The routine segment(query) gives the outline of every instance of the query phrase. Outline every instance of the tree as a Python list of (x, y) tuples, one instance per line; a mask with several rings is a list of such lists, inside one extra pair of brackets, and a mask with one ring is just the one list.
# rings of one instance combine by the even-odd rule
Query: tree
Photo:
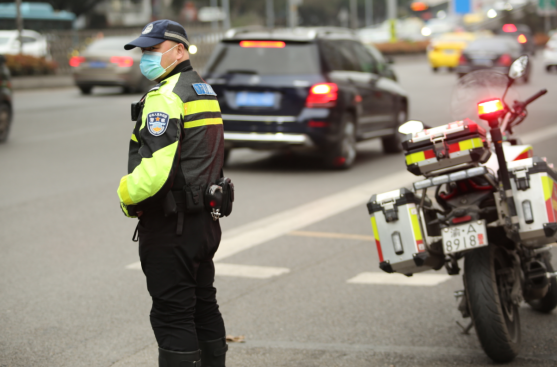
[[(86, 13), (92, 9), (98, 4), (106, 0), (23, 0), (26, 2), (46, 2), (51, 4), (55, 10), (64, 10), (69, 11), (73, 13), (77, 16)], [(13, 3), (13, 0), (0, 0), (0, 3)]]

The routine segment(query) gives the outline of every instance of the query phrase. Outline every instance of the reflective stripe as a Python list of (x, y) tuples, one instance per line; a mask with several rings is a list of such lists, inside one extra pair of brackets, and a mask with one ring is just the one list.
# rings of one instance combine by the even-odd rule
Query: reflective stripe
[(209, 125), (222, 125), (223, 123), (222, 118), (209, 118), (207, 119), (202, 119), (184, 123), (184, 128), (191, 128)]
[(118, 191), (121, 200), (124, 204), (129, 205), (141, 202), (151, 197), (160, 191), (168, 179), (179, 142), (175, 142), (153, 153), (151, 158), (142, 158), (141, 163), (134, 169), (132, 173), (122, 178)]
[(372, 216), (371, 219), (372, 228), (375, 240), (378, 253), (378, 255), (380, 262), (383, 262), (384, 260), (381, 247), (379, 235), (375, 218), (375, 216)]
[(406, 157), (406, 161), (407, 165), (416, 164), (420, 162), (428, 159), (435, 158), (435, 154), (433, 150), (431, 149), (427, 149), (429, 150), (408, 154)]
[(132, 134), (131, 139), (132, 141), (137, 142), (138, 142), (138, 140), (135, 135), (136, 134)]
[(417, 209), (415, 205), (410, 205), (409, 207), (409, 211), (414, 238), (416, 243), (416, 247), (418, 250), (418, 252), (423, 252), (425, 251), (425, 247), (423, 243), (423, 239), (419, 221), (419, 218), (417, 214)]
[(483, 147), (483, 143), (481, 139), (482, 138), (474, 138), (468, 140), (462, 141), (458, 143), (460, 150), (460, 151), (473, 149), (474, 148)]
[(184, 103), (184, 109), (185, 115), (189, 115), (197, 113), (206, 112), (221, 112), (219, 104), (217, 100), (195, 100), (197, 101), (192, 101)]
[(125, 176), (121, 178), (119, 189), (118, 187), (118, 194), (120, 198), (120, 201), (126, 205), (131, 205), (135, 204), (132, 200), (129, 193), (128, 188), (127, 182), (128, 178), (128, 175)]

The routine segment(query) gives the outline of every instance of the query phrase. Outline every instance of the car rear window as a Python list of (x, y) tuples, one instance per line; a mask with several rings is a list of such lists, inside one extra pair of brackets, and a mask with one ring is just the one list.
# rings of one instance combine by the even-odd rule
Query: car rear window
[(87, 49), (87, 51), (124, 51), (124, 45), (134, 39), (132, 38), (125, 38), (107, 38), (96, 41), (91, 44)]
[[(317, 48), (315, 44), (309, 43), (284, 42), (284, 47), (242, 47), (239, 42), (225, 42), (218, 45), (211, 58), (206, 69), (208, 73), (215, 74), (242, 73), (264, 75), (281, 75), (313, 74), (320, 73), (320, 66)], [(281, 42), (279, 41), (269, 41), (272, 42)]]
[(489, 51), (498, 53), (501, 52), (518, 51), (520, 48), (519, 44), (511, 38), (505, 38), (489, 38), (477, 40), (470, 43), (466, 50), (469, 51)]

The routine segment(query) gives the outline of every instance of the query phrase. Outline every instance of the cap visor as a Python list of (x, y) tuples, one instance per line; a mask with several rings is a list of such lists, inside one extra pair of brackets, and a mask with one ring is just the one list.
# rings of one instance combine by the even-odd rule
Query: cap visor
[(136, 47), (145, 48), (154, 46), (161, 43), (165, 41), (165, 39), (154, 38), (150, 37), (141, 36), (124, 46), (125, 51), (126, 50), (130, 50)]

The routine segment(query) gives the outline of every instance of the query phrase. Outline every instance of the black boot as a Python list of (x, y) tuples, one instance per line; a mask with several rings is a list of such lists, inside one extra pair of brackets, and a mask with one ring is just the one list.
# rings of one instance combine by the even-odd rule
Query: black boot
[(225, 361), (226, 353), (228, 349), (228, 345), (226, 343), (226, 338), (220, 338), (220, 339), (209, 341), (199, 341), (199, 346), (201, 350), (201, 354), (202, 364), (203, 367), (225, 367)]
[(183, 352), (171, 351), (159, 348), (159, 367), (202, 367), (200, 351), (188, 352)]

